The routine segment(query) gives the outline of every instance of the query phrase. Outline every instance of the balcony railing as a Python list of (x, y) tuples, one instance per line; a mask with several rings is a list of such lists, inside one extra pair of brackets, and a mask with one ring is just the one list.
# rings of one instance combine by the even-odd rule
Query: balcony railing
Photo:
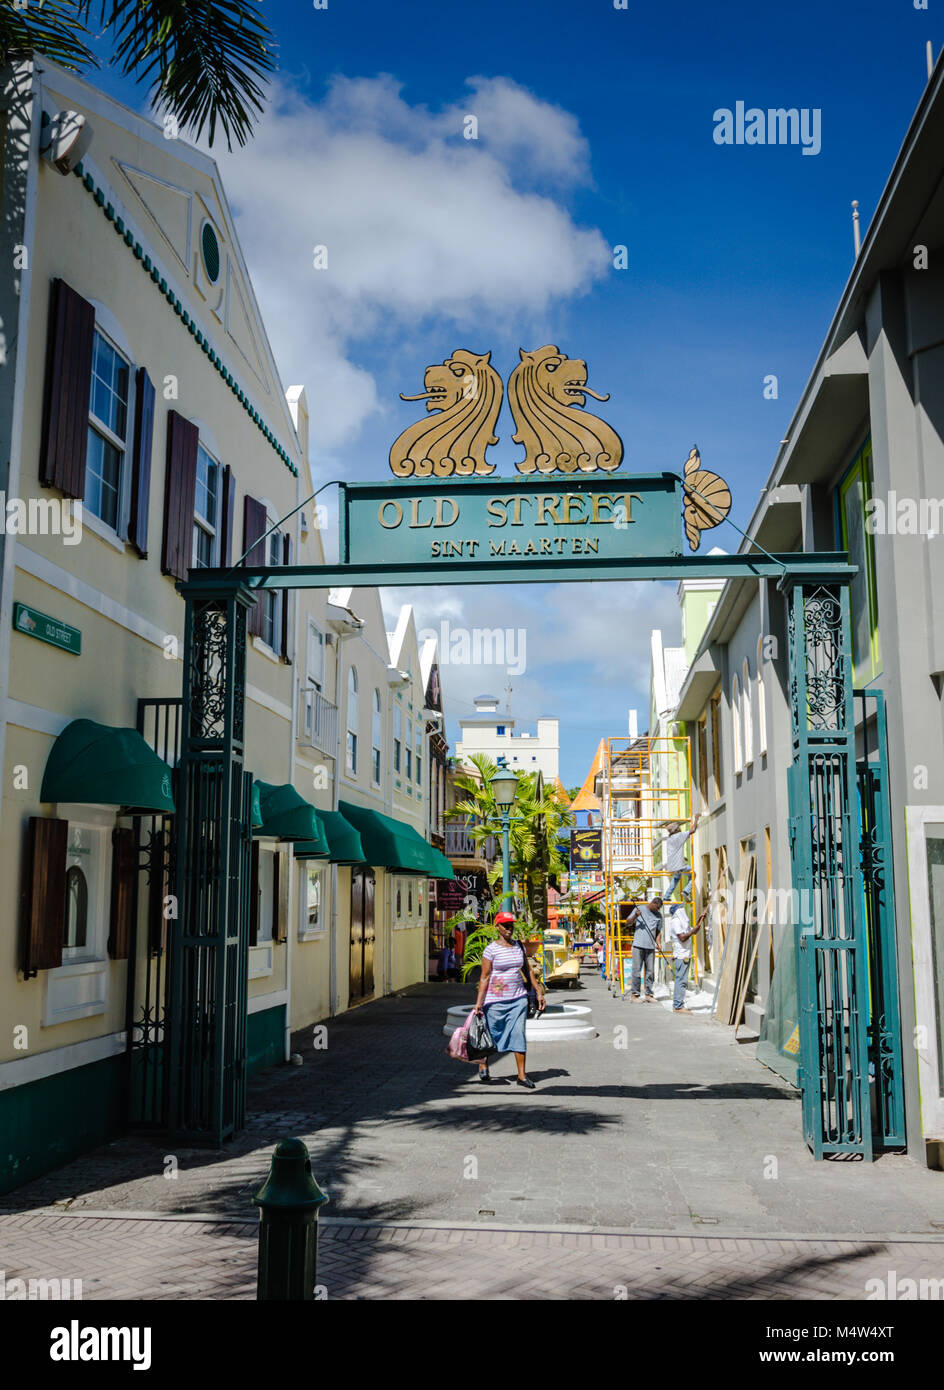
[(298, 733), (298, 740), (332, 757), (337, 757), (338, 721), (338, 707), (314, 689), (303, 689), (300, 694), (300, 707)]
[(446, 848), (447, 857), (465, 857), (483, 859), (487, 862), (493, 862), (499, 855), (498, 839), (493, 834), (480, 843), (476, 843), (467, 825), (447, 822), (445, 830)]

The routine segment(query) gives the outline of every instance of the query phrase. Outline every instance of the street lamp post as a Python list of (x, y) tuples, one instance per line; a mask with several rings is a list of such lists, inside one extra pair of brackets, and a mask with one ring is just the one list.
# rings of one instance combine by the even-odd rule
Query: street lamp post
[(507, 910), (511, 895), (510, 872), (510, 811), (517, 795), (518, 779), (516, 774), (510, 771), (500, 769), (491, 780), (490, 786), (501, 817), (502, 839), (502, 895), (501, 910)]

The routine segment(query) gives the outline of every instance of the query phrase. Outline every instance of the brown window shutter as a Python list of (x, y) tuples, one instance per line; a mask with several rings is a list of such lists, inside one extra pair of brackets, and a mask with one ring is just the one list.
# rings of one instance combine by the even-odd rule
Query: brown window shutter
[(232, 553), (236, 496), (235, 478), (231, 466), (223, 466), (222, 483), (221, 547), (220, 565), (229, 568), (232, 563)]
[(126, 828), (115, 828), (112, 837), (113, 850), (112, 865), (110, 927), (108, 942), (108, 954), (113, 959), (128, 959), (134, 917), (136, 874), (136, 852), (134, 831)]
[[(292, 596), (291, 591), (285, 589), (281, 591), (282, 618), (281, 645), (281, 657), (287, 662), (291, 663), (291, 632), (290, 617), (292, 606)], [(292, 563), (292, 542), (290, 536), (286, 535), (283, 538), (283, 564), (287, 566)]]
[(184, 580), (192, 564), (196, 469), (199, 434), (197, 427), (174, 410), (168, 416), (163, 546), (161, 565), (162, 572)]
[(66, 911), (65, 892), (68, 821), (39, 817), (30, 817), (28, 824), (23, 886), (24, 928), (24, 952), (23, 969), (26, 977), (35, 976), (39, 970), (55, 968), (61, 965)]
[[(266, 511), (262, 503), (247, 495), (244, 500), (244, 521), (243, 552), (246, 553), (245, 564), (251, 568), (265, 565), (265, 548), (260, 542), (267, 529)], [(263, 606), (260, 598), (248, 612), (248, 632), (261, 637), (263, 629)]]
[(287, 847), (281, 847), (274, 856), (273, 933), (274, 941), (282, 942), (287, 939), (289, 918), (289, 880), (291, 860), (291, 850)]
[(141, 558), (147, 558), (149, 503), (153, 433), (155, 410), (155, 388), (143, 366), (136, 371), (135, 412), (132, 454), (131, 495), (128, 538)]
[(259, 904), (259, 842), (254, 840), (251, 847), (250, 890), (249, 917), (250, 929), (249, 946), (255, 946), (258, 941), (258, 932), (260, 911)]
[(95, 317), (93, 307), (61, 279), (54, 279), (51, 289), (46, 364), (45, 390), (39, 472), (42, 485), (57, 488), (68, 497), (81, 499), (84, 495)]

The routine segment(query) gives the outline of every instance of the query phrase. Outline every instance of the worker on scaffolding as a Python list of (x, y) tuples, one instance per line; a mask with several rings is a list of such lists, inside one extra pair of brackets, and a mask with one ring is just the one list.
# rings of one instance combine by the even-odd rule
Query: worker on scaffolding
[(672, 875), (668, 889), (665, 895), (666, 901), (674, 900), (682, 879), (687, 875), (691, 878), (691, 871), (686, 862), (686, 844), (697, 828), (701, 816), (698, 812), (694, 817), (690, 829), (684, 831), (680, 820), (664, 820), (657, 828), (669, 831), (662, 839), (655, 842), (654, 849), (664, 846), (664, 871)]

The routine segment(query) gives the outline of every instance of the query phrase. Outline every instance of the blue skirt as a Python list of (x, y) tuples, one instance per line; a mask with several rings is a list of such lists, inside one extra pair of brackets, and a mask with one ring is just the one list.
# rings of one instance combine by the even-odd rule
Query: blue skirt
[(527, 995), (515, 999), (495, 1001), (485, 1006), (485, 1016), (498, 1053), (515, 1052), (526, 1053), (526, 1043)]

